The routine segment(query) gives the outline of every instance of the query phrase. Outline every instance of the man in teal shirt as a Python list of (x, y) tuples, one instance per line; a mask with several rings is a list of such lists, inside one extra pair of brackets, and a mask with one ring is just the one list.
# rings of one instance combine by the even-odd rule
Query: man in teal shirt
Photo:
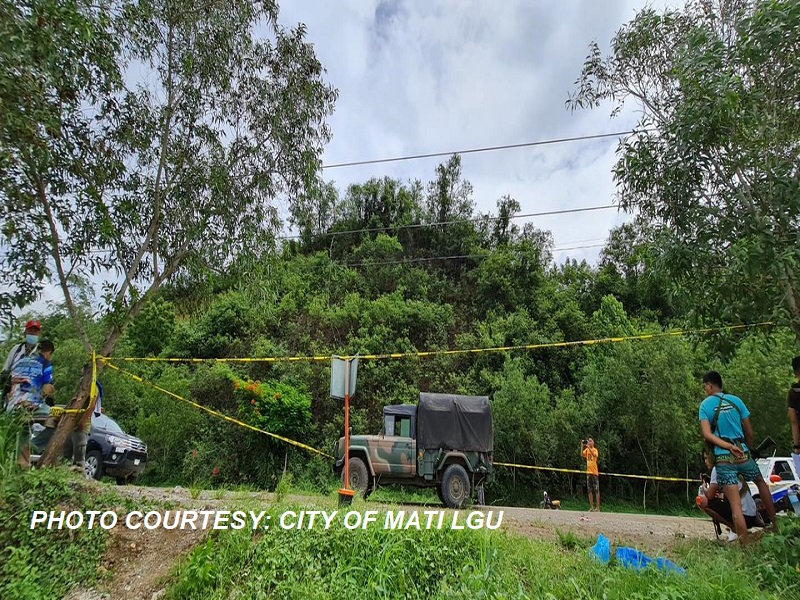
[(706, 396), (699, 408), (699, 418), (704, 439), (714, 445), (714, 453), (718, 484), (730, 506), (737, 535), (742, 545), (746, 545), (748, 532), (746, 522), (742, 510), (738, 487), (738, 478), (740, 474), (748, 481), (754, 482), (758, 488), (762, 503), (770, 519), (771, 524), (775, 522), (775, 510), (770, 491), (748, 449), (753, 446), (753, 431), (749, 418), (750, 412), (739, 397), (723, 393), (721, 375), (715, 371), (709, 371), (703, 378), (703, 384)]

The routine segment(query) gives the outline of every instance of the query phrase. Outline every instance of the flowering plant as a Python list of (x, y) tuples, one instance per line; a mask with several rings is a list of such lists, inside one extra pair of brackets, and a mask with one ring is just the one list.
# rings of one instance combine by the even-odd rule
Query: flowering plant
[(295, 438), (307, 432), (311, 419), (311, 397), (309, 393), (290, 384), (276, 381), (250, 381), (233, 379), (234, 395), (237, 402), (240, 418), (249, 424), (269, 432)]

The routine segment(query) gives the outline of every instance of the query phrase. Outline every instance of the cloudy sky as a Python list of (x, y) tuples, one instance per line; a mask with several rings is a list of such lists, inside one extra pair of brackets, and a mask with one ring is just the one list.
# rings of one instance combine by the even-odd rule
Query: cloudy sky
[[(679, 0), (335, 0), (282, 0), (280, 20), (284, 26), (306, 23), (309, 38), (340, 96), (330, 122), (334, 137), (325, 150), (324, 164), (451, 151), (630, 130), (637, 120), (631, 111), (611, 121), (610, 106), (571, 114), (564, 106), (586, 56), (588, 44), (595, 39), (605, 51), (615, 32), (647, 4), (660, 9)], [(507, 193), (520, 203), (522, 214), (611, 204), (615, 193), (611, 175), (617, 138), (463, 155), (463, 174), (473, 185), (477, 211), (496, 213), (496, 201)], [(553, 232), (556, 248), (595, 246), (556, 252), (556, 261), (568, 257), (595, 262), (609, 230), (627, 219), (625, 215), (614, 209), (533, 219), (537, 227)], [(343, 191), (349, 184), (387, 175), (404, 180), (430, 181), (443, 157), (326, 170), (324, 175)], [(29, 310), (41, 310), (49, 301), (62, 302), (61, 293), (52, 285)]]
[[(667, 0), (559, 0), (408, 0), (287, 0), (281, 3), (281, 21), (285, 26), (303, 22), (331, 83), (340, 91), (332, 123), (333, 137), (324, 154), (325, 164), (484, 147), (629, 130), (636, 122), (632, 112), (610, 120), (610, 107), (571, 113), (564, 107), (593, 39), (605, 49), (616, 31), (646, 5), (662, 8)], [(473, 185), (477, 210), (495, 212), (497, 199), (508, 193), (520, 203), (522, 214), (612, 203), (614, 188), (611, 174), (617, 138), (463, 155), (463, 174)], [(625, 220), (625, 216), (615, 209), (534, 219), (537, 227), (552, 230), (557, 248), (602, 243), (611, 228)], [(324, 175), (343, 191), (348, 184), (382, 176), (429, 181), (442, 157), (326, 170)], [(567, 256), (596, 261), (599, 247), (557, 253), (557, 260)]]

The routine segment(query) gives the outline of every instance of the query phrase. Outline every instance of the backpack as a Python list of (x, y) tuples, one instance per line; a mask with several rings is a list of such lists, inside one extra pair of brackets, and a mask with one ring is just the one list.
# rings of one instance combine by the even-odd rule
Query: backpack
[(6, 408), (7, 397), (11, 389), (12, 372), (14, 368), (21, 359), (34, 354), (38, 348), (37, 344), (31, 349), (30, 353), (26, 352), (26, 344), (23, 342), (12, 349), (8, 362), (8, 370), (4, 369), (0, 375), (0, 399), (2, 402), (2, 409)]
[[(718, 417), (722, 407), (723, 402), (729, 404), (734, 407), (741, 417), (741, 411), (736, 404), (729, 401), (724, 398), (724, 394), (714, 394), (719, 397), (720, 401), (715, 410), (714, 415), (710, 423), (711, 432), (718, 437), (722, 437), (717, 434), (716, 428)], [(705, 441), (705, 450), (707, 458), (712, 465), (716, 464), (716, 456), (715, 451), (716, 445), (708, 441)], [(720, 438), (731, 443), (735, 443), (737, 441), (724, 438)]]

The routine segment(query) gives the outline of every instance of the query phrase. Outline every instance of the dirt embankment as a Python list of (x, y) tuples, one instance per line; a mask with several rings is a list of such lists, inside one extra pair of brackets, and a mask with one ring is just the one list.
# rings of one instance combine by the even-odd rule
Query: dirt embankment
[[(714, 530), (710, 520), (699, 518), (541, 509), (491, 506), (484, 510), (505, 511), (501, 529), (534, 539), (558, 540), (557, 530), (592, 539), (601, 533), (610, 539), (613, 545), (630, 545), (654, 554), (668, 554), (676, 543), (690, 539), (714, 539)], [(75, 590), (66, 600), (156, 600), (162, 596), (169, 573), (187, 552), (206, 537), (207, 531), (152, 529), (128, 530), (121, 521), (112, 531), (101, 566), (101, 581), (95, 588)], [(154, 488), (127, 486), (116, 488), (118, 492), (144, 504), (166, 505), (171, 509), (232, 510), (244, 503), (261, 502), (266, 506), (274, 503), (274, 495), (266, 493), (204, 491), (194, 495), (184, 488)], [(330, 500), (310, 497), (291, 497), (292, 501), (316, 508), (330, 504)], [(380, 510), (399, 510), (397, 505), (372, 504), (370, 508)], [(418, 506), (407, 506), (405, 510), (422, 509)]]

